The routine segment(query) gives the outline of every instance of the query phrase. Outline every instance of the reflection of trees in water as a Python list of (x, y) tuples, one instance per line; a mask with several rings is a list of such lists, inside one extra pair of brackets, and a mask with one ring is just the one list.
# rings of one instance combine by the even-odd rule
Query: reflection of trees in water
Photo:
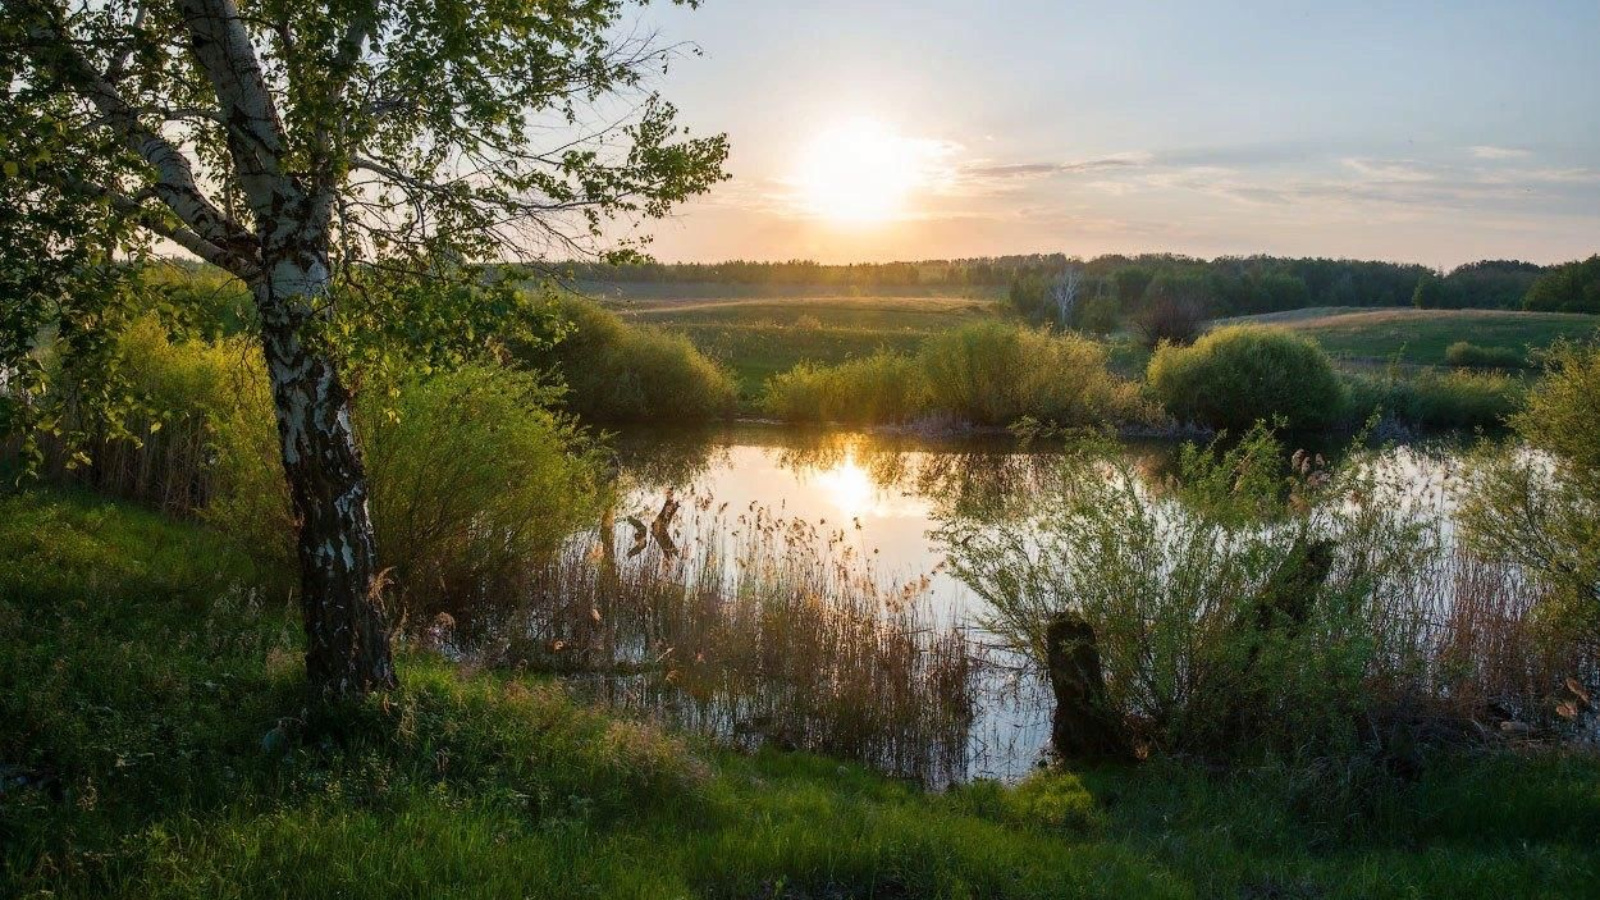
[(719, 431), (694, 431), (667, 433), (651, 431), (632, 433), (616, 436), (612, 443), (618, 463), (632, 486), (654, 491), (687, 485), (715, 467), (728, 465), (730, 445)]
[[(1006, 435), (934, 442), (903, 436), (885, 436), (855, 433), (814, 434), (776, 450), (775, 459), (779, 466), (801, 474), (829, 470), (851, 462), (867, 474), (876, 488), (919, 496), (932, 502), (934, 519), (975, 518), (993, 522), (1015, 521), (1029, 515), (1037, 498), (1057, 482), (1068, 457), (1060, 441), (1022, 442)], [(1176, 448), (1168, 441), (1125, 444), (1135, 468), (1155, 483), (1165, 478), (1172, 468)]]

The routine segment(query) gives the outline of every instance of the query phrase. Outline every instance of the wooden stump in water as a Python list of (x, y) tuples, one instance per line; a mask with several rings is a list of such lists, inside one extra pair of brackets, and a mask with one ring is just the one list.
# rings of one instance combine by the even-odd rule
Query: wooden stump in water
[(1062, 612), (1053, 616), (1047, 628), (1047, 670), (1056, 702), (1052, 731), (1052, 746), (1062, 760), (1093, 762), (1102, 761), (1133, 761), (1136, 756), (1124, 723), (1111, 709), (1105, 686), (1094, 630), (1082, 617), (1074, 613)]

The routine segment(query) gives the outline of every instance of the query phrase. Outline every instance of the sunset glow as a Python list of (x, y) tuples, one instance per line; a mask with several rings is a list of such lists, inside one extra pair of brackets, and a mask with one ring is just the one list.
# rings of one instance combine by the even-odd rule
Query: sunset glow
[(873, 119), (856, 119), (821, 130), (803, 147), (791, 182), (796, 206), (805, 214), (841, 225), (877, 225), (909, 216), (913, 195), (936, 180), (938, 163), (947, 150), (939, 142), (910, 138)]

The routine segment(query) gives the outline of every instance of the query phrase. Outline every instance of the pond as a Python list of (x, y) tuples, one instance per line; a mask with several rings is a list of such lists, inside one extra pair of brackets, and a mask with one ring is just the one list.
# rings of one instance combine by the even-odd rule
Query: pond
[[(1014, 779), (1036, 765), (1048, 740), (1051, 698), (1021, 658), (998, 647), (982, 625), (986, 605), (949, 567), (937, 530), (955, 517), (1022, 529), (1062, 466), (1063, 444), (998, 435), (939, 438), (741, 424), (709, 430), (627, 432), (614, 440), (625, 492), (603, 532), (602, 552), (585, 548), (585, 561), (619, 559), (623, 573), (559, 585), (565, 603), (606, 622), (608, 661), (625, 658), (628, 665), (599, 674), (587, 669), (572, 682), (596, 697), (735, 744), (775, 743), (856, 757), (885, 770), (936, 785), (978, 777)], [(778, 623), (768, 607), (742, 608), (727, 598), (746, 590), (707, 589), (708, 574), (743, 584), (774, 576), (773, 559), (803, 571), (789, 588), (791, 596), (848, 594), (852, 599), (803, 609), (784, 599), (790, 618)], [(1411, 491), (1446, 502), (1456, 457), (1453, 444), (1400, 448), (1385, 456)], [(1122, 441), (1121, 450), (1142, 479), (1156, 484), (1174, 472), (1178, 442)], [(623, 615), (619, 595), (649, 595), (632, 615), (655, 623), (627, 642), (608, 622)], [(806, 621), (863, 612), (893, 620), (887, 633), (855, 625), (819, 631)], [(957, 671), (972, 693), (969, 709), (941, 712), (940, 679)], [(553, 632), (545, 621), (540, 634), (557, 650), (593, 640), (589, 626)], [(821, 644), (859, 640), (877, 656), (901, 659), (900, 670)], [(960, 667), (951, 662), (932, 635), (958, 634), (964, 648)], [(683, 598), (716, 596), (703, 602), (725, 610), (713, 617)], [(712, 667), (707, 656), (743, 659), (745, 666)], [(886, 693), (922, 693), (897, 705), (880, 703)], [(830, 672), (796, 689), (809, 667)], [(656, 584), (664, 581), (690, 587), (668, 596)], [(630, 531), (636, 540), (625, 561), (613, 541), (626, 545)], [(673, 562), (650, 562), (664, 546)], [(753, 680), (783, 680), (782, 690)]]

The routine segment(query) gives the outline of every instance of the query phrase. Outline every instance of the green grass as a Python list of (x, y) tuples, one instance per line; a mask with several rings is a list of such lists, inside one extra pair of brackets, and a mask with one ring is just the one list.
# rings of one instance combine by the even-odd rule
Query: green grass
[(1600, 863), (1600, 763), (1585, 755), (1481, 756), (1430, 765), (1420, 783), (1403, 785), (1369, 772), (1317, 778), (1277, 770), (1222, 777), (1158, 759), (1137, 770), (1038, 775), (1017, 789), (982, 783), (937, 796), (834, 761), (798, 754), (730, 755), (578, 705), (551, 681), (494, 672), (465, 672), (413, 646), (399, 652), (404, 689), (384, 699), (336, 710), (307, 711), (301, 691), (296, 612), (245, 560), (208, 532), (87, 495), (37, 491), (0, 501), (0, 896), (133, 897), (1241, 897), (1591, 897)]
[(971, 296), (942, 293), (860, 295), (792, 292), (778, 295), (754, 290), (729, 295), (726, 290), (695, 295), (688, 294), (689, 286), (676, 286), (680, 291), (665, 298), (652, 294), (607, 297), (605, 303), (629, 321), (654, 324), (685, 334), (703, 352), (728, 366), (739, 381), (741, 398), (748, 406), (759, 397), (765, 380), (802, 362), (834, 364), (871, 355), (881, 349), (902, 352), (914, 351), (924, 337), (976, 321), (1002, 316), (1002, 305), (980, 293)]
[(1216, 324), (1253, 323), (1281, 325), (1310, 335), (1335, 357), (1357, 362), (1382, 362), (1398, 357), (1402, 363), (1432, 366), (1447, 365), (1447, 348), (1462, 340), (1485, 348), (1501, 348), (1523, 354), (1528, 348), (1542, 349), (1562, 338), (1585, 340), (1595, 335), (1600, 317), (1572, 314), (1479, 310), (1419, 310), (1402, 308), (1376, 309), (1326, 307), (1224, 320)]

